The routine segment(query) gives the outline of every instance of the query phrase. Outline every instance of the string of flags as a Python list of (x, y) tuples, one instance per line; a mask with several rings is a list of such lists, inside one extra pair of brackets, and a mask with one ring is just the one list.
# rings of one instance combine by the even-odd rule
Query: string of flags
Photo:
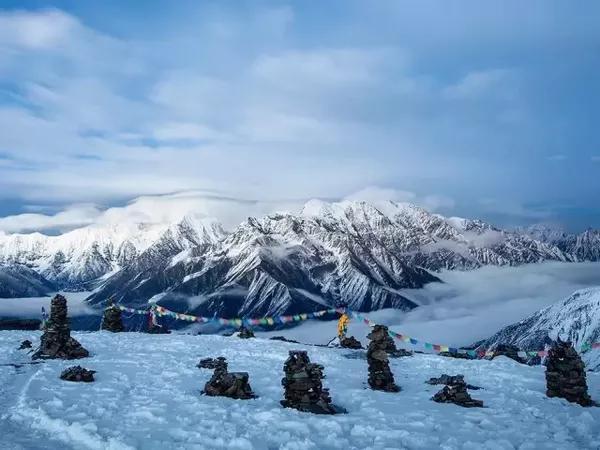
[(321, 317), (327, 314), (343, 313), (345, 308), (333, 308), (309, 313), (305, 313), (294, 315), (283, 315), (259, 318), (236, 318), (226, 319), (228, 318), (198, 316), (171, 311), (162, 306), (154, 305), (148, 310), (140, 310), (119, 305), (119, 309), (126, 312), (136, 314), (155, 314), (160, 317), (171, 317), (175, 319), (191, 322), (207, 323), (212, 322), (218, 323), (222, 325), (230, 325), (237, 326), (246, 325), (250, 326), (283, 324), (293, 322), (298, 322)]
[[(245, 325), (250, 326), (283, 324), (308, 320), (322, 317), (327, 314), (347, 314), (372, 327), (377, 324), (364, 315), (343, 307), (331, 308), (319, 311), (294, 315), (285, 315), (257, 318), (230, 318), (197, 316), (188, 314), (174, 312), (162, 306), (154, 305), (148, 310), (143, 310), (117, 305), (119, 309), (128, 313), (154, 316), (169, 317), (179, 320), (191, 322), (208, 323), (213, 322), (222, 325), (240, 326)], [(480, 358), (491, 357), (495, 354), (493, 350), (477, 350), (457, 348), (444, 345), (425, 342), (403, 334), (388, 330), (389, 336), (412, 346), (420, 345), (426, 350), (438, 353), (448, 352), (450, 353), (465, 354), (473, 358)], [(546, 357), (548, 352), (544, 350), (538, 351), (519, 351), (518, 356), (523, 357)], [(596, 343), (585, 343), (581, 349), (581, 353), (594, 349), (600, 349), (600, 342)]]
[[(492, 357), (494, 354), (494, 350), (474, 350), (457, 348), (438, 344), (423, 342), (409, 336), (398, 333), (388, 329), (388, 334), (392, 337), (397, 339), (403, 342), (414, 346), (418, 345), (422, 345), (425, 350), (433, 351), (438, 353), (447, 352), (452, 353), (465, 354), (471, 357), (476, 358)], [(544, 349), (539, 351), (519, 351), (518, 354), (522, 358), (535, 356), (546, 357), (548, 352)], [(354, 311), (348, 311), (349, 314), (373, 328), (376, 323), (372, 321), (367, 317)], [(594, 349), (600, 348), (600, 343), (585, 343), (581, 349), (581, 353)]]

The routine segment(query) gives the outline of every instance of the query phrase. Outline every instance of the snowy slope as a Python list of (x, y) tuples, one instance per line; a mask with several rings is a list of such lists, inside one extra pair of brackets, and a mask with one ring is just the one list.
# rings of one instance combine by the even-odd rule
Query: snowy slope
[[(500, 343), (508, 343), (516, 345), (523, 349), (532, 350), (543, 349), (545, 345), (558, 337), (573, 342), (578, 350), (586, 343), (600, 342), (600, 288), (589, 288), (577, 291), (564, 300), (544, 309), (517, 323), (504, 328), (490, 338), (478, 343), (482, 347), (490, 348)], [(600, 349), (595, 349), (584, 353), (584, 359), (589, 369), (597, 370), (600, 366)]]
[[(76, 333), (75, 337), (92, 353), (92, 357), (76, 362), (97, 372), (94, 384), (70, 383), (57, 379), (60, 371), (74, 362), (51, 361), (19, 368), (1, 367), (0, 378), (3, 394), (0, 398), (0, 448), (21, 449), (185, 449), (381, 449), (385, 448), (428, 449), (597, 449), (600, 445), (600, 408), (583, 408), (560, 399), (546, 399), (543, 367), (529, 367), (501, 357), (492, 361), (465, 361), (426, 355), (391, 360), (391, 367), (403, 392), (391, 394), (366, 389), (367, 369), (365, 360), (345, 358), (350, 351), (255, 339), (245, 340), (215, 336), (121, 334), (99, 333)], [(312, 360), (325, 365), (324, 385), (329, 388), (334, 402), (346, 408), (350, 413), (336, 416), (317, 416), (281, 407), (283, 364), (290, 349), (307, 349)], [(244, 401), (201, 396), (200, 391), (212, 372), (195, 368), (200, 357), (227, 356), (232, 371), (249, 371), (251, 386), (260, 398)], [(440, 387), (427, 385), (423, 381), (443, 373), (463, 373), (468, 382), (485, 388), (471, 394), (485, 402), (486, 409), (465, 409), (454, 405), (433, 403), (430, 398)], [(29, 359), (15, 347), (24, 339), (40, 339), (37, 332), (0, 332), (0, 364)], [(589, 373), (588, 380), (592, 397), (600, 399), (600, 374)]]
[(11, 263), (13, 264), (0, 265), (0, 298), (29, 297), (43, 296), (56, 290), (55, 286), (38, 273), (24, 265)]

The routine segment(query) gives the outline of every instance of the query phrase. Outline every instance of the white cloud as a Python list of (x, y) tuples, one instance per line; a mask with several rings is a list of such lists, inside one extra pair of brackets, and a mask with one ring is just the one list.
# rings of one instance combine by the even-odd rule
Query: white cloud
[(71, 36), (71, 35), (80, 25), (74, 17), (57, 10), (48, 10), (39, 12), (31, 12), (21, 11), (0, 13), (0, 44), (7, 45), (11, 45), (36, 50), (51, 49), (65, 44)]
[(455, 205), (454, 200), (446, 196), (440, 195), (428, 195), (420, 196), (413, 192), (391, 188), (387, 188), (375, 186), (369, 186), (346, 196), (344, 200), (373, 202), (391, 200), (397, 202), (406, 202), (415, 204), (431, 211), (437, 211), (441, 209), (452, 209)]
[(101, 212), (95, 205), (74, 205), (65, 210), (52, 215), (29, 213), (10, 216), (0, 218), (0, 231), (11, 233), (14, 232), (21, 232), (42, 231), (50, 229), (70, 229), (94, 223), (101, 216)]

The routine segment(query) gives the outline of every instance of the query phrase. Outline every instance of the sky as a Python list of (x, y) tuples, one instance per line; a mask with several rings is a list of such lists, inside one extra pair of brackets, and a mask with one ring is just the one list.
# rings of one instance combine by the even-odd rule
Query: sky
[(334, 1), (312, 2), (224, 1), (0, 1), (0, 232), (66, 229), (95, 222), (108, 209), (119, 208), (152, 217), (191, 208), (235, 222), (249, 215), (296, 208), (308, 199), (388, 199), (414, 202), (442, 214), (481, 218), (505, 227), (543, 222), (560, 224), (572, 230), (600, 226), (600, 141), (597, 124), (600, 111), (600, 3), (591, 1), (507, 1), (494, 3), (475, 1)]

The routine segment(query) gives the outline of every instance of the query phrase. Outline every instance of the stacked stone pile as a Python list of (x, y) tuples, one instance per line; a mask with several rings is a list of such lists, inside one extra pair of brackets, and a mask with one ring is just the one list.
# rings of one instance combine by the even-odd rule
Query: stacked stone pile
[(111, 303), (104, 311), (102, 323), (102, 329), (107, 331), (114, 332), (124, 332), (124, 326), (122, 320), (122, 310), (115, 305)]
[(355, 349), (361, 349), (363, 348), (360, 342), (355, 337), (351, 336), (347, 337), (345, 336), (340, 339), (339, 343), (342, 348)]
[(496, 348), (494, 349), (494, 353), (491, 359), (500, 356), (505, 356), (518, 362), (524, 364), (527, 362), (527, 359), (519, 356), (518, 353), (520, 350), (519, 348), (513, 345), (509, 344), (498, 344)]
[(205, 385), (203, 393), (209, 396), (222, 396), (237, 399), (249, 399), (256, 398), (249, 383), (249, 376), (247, 372), (228, 372), (228, 366), (225, 358), (221, 357), (214, 359), (206, 359), (201, 361), (199, 366), (208, 368), (209, 367), (214, 368), (214, 372), (211, 378)]
[(472, 399), (467, 390), (468, 386), (465, 382), (461, 375), (454, 377), (449, 377), (450, 384), (447, 384), (442, 390), (435, 394), (432, 400), (439, 403), (452, 403), (464, 407), (483, 407), (483, 401), (474, 399)]
[(39, 349), (33, 356), (34, 359), (75, 359), (87, 357), (89, 353), (80, 343), (70, 336), (70, 330), (67, 313), (67, 302), (66, 298), (58, 294), (52, 299), (50, 317), (46, 324), (41, 340), (41, 344)]
[(375, 325), (368, 337), (370, 341), (367, 351), (368, 373), (368, 382), (371, 388), (375, 390), (380, 390), (390, 392), (396, 392), (400, 391), (400, 387), (395, 384), (394, 377), (389, 366), (387, 349), (389, 348), (387, 327), (379, 325)]
[(242, 325), (239, 330), (238, 333), (238, 337), (243, 339), (254, 338), (255, 336), (252, 330)]
[(289, 356), (284, 365), (284, 372), (285, 376), (282, 380), (282, 384), (284, 388), (284, 400), (280, 401), (284, 407), (293, 408), (305, 412), (309, 412), (317, 414), (327, 414), (346, 413), (344, 409), (333, 404), (328, 390), (322, 386), (323, 372), (323, 366), (313, 363), (311, 363), (306, 351), (290, 351)]
[(570, 342), (563, 342), (558, 340), (549, 351), (546, 363), (546, 377), (547, 391), (546, 393), (548, 397), (559, 397), (582, 406), (593, 406), (594, 403), (589, 396), (586, 379), (585, 366), (579, 355)]
[(61, 374), (60, 378), (67, 381), (80, 382), (93, 382), (96, 371), (86, 369), (80, 366), (74, 366), (64, 370)]
[[(451, 376), (446, 374), (442, 374), (438, 379), (434, 377), (429, 379), (426, 383), (432, 385), (441, 385), (439, 384), (448, 385), (459, 384), (464, 382), (464, 375), (458, 374), (460, 375)], [(482, 388), (477, 386), (467, 384), (467, 389), (478, 390)]]

